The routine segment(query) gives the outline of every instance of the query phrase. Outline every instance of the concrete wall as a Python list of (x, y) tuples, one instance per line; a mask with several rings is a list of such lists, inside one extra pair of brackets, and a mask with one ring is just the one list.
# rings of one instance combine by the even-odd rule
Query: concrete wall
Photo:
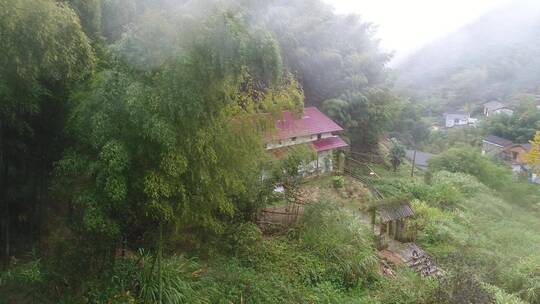
[[(314, 135), (308, 136), (298, 137), (293, 140), (293, 138), (290, 138), (277, 141), (274, 141), (266, 144), (266, 150), (270, 150), (285, 147), (312, 142), (318, 140), (318, 135), (316, 134)], [(333, 136), (332, 133), (322, 133), (321, 135), (321, 139), (327, 138)]]

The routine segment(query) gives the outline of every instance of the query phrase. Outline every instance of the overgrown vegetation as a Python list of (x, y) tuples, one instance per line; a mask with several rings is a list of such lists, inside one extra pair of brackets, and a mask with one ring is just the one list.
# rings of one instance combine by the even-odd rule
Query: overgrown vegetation
[[(492, 118), (481, 129), (430, 133), (427, 127), (436, 121), (424, 115), (441, 109), (400, 99), (391, 88), (386, 64), (391, 56), (380, 50), (372, 25), (355, 16), (338, 15), (320, 0), (283, 1), (89, 0), (0, 0), (0, 165), (1, 232), (3, 269), (0, 273), (0, 303), (446, 303), (540, 303), (539, 189), (515, 179), (507, 169), (477, 153), (480, 134), (487, 131), (517, 140), (531, 138), (540, 120), (531, 103), (522, 105), (515, 116)], [(316, 157), (311, 147), (293, 147), (285, 157), (270, 158), (263, 147), (283, 109), (301, 117), (305, 98), (340, 123), (353, 153), (379, 152), (386, 134), (399, 138), (381, 159), (392, 163), (394, 171), (382, 166), (365, 167), (365, 184), (346, 176), (329, 176), (304, 182), (302, 167)], [(418, 242), (439, 260), (446, 273), (442, 280), (423, 278), (399, 266), (383, 276), (367, 211), (373, 204), (371, 185), (391, 199), (410, 197), (417, 216), (410, 222), (418, 231)], [(291, 202), (294, 198), (274, 194), (275, 185), (284, 186), (286, 196), (298, 188), (311, 189), (311, 204), (303, 209), (301, 220), (280, 235), (264, 236), (254, 221), (259, 208)], [(404, 164), (405, 145), (440, 153), (423, 177), (411, 178)], [(472, 96), (485, 96), (466, 83), (492, 73), (476, 68), (451, 77), (459, 92), (447, 97), (451, 104)], [(344, 174), (344, 154), (337, 157), (339, 174)]]
[[(470, 299), (479, 296), (485, 298), (474, 303), (489, 303), (494, 291), (497, 303), (519, 303), (518, 299), (511, 296), (500, 294), (501, 290), (518, 296), (529, 303), (539, 303), (538, 286), (540, 260), (536, 256), (540, 237), (536, 232), (540, 227), (538, 220), (540, 213), (537, 203), (540, 199), (539, 189), (534, 185), (513, 179), (508, 169), (496, 164), (472, 148), (454, 148), (431, 161), (431, 172), (425, 175), (426, 183), (420, 176), (416, 179), (392, 178), (376, 181), (378, 190), (388, 195), (412, 194), (415, 199), (412, 203), (417, 214), (412, 223), (418, 230), (418, 242), (436, 257), (443, 268), (457, 276), (461, 273), (468, 273), (470, 277), (465, 279), (476, 281), (479, 291), (471, 290)], [(456, 300), (448, 303), (466, 303), (462, 287), (446, 286), (444, 290), (451, 293), (452, 288), (456, 288), (455, 295), (448, 295)], [(483, 296), (486, 283), (501, 289), (487, 288), (489, 294), (487, 298)]]

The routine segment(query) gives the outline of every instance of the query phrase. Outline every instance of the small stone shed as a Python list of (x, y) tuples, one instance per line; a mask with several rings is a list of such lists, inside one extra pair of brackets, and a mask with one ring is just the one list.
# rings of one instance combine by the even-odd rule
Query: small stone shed
[(412, 241), (415, 237), (415, 233), (410, 228), (408, 224), (408, 220), (415, 215), (415, 214), (409, 202), (398, 202), (381, 205), (376, 208), (375, 215), (378, 219), (378, 223), (380, 226), (380, 236), (388, 239), (392, 239), (400, 241)]

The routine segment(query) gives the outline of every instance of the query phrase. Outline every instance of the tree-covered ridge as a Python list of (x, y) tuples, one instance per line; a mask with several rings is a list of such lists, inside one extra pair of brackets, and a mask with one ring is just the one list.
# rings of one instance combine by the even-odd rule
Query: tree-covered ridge
[(491, 12), (458, 31), (418, 51), (400, 65), (398, 85), (408, 94), (421, 98), (434, 98), (447, 104), (451, 107), (462, 107), (467, 104), (478, 105), (491, 100), (500, 100), (504, 102), (515, 94), (527, 92), (535, 94), (540, 82), (539, 76), (540, 62), (537, 55), (540, 51), (539, 38), (540, 32), (539, 27), (540, 6), (532, 1), (515, 1), (504, 7)]

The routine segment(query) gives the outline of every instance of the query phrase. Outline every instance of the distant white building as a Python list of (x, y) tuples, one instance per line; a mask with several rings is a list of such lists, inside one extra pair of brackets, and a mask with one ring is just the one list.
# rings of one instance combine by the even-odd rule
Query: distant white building
[(448, 128), (458, 127), (469, 126), (475, 126), (475, 125), (477, 121), (478, 120), (470, 117), (470, 113), (466, 112), (453, 112), (449, 113), (445, 113), (444, 115), (445, 123), (445, 127)]
[(500, 114), (513, 115), (514, 111), (507, 106), (497, 101), (490, 101), (492, 102), (485, 103), (484, 106), (484, 115), (487, 117), (494, 115)]

